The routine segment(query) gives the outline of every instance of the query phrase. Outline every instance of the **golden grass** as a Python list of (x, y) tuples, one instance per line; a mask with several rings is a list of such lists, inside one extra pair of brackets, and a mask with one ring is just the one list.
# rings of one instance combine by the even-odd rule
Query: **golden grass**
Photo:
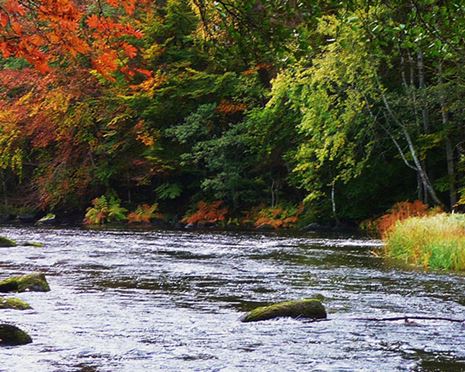
[(396, 224), (384, 237), (385, 245), (385, 253), (387, 257), (400, 259), (409, 264), (420, 266), (425, 268), (451, 270), (456, 271), (465, 271), (465, 215), (461, 214), (448, 214), (443, 213), (430, 216), (414, 217), (399, 221)]

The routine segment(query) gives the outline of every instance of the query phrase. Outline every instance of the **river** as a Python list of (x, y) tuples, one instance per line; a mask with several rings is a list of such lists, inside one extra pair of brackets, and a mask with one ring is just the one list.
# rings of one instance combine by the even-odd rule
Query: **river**
[[(465, 371), (465, 324), (442, 321), (391, 322), (354, 320), (354, 318), (420, 315), (465, 319), (465, 277), (458, 274), (426, 273), (387, 262), (370, 252), (379, 250), (380, 242), (375, 240), (321, 236), (309, 233), (304, 235), (265, 233), (100, 230), (3, 227), (0, 234), (14, 239), (45, 242), (45, 247), (1, 248), (1, 277), (38, 271), (46, 273), (51, 289), (49, 293), (23, 293), (16, 296), (33, 305), (33, 310), (22, 311), (4, 310), (0, 313), (1, 321), (14, 323), (29, 333), (35, 342), (25, 346), (0, 348), (0, 371), (86, 371), (352, 371), (356, 370), (373, 371)], [(329, 314), (326, 321), (313, 322), (306, 320), (282, 319), (253, 323), (241, 323), (238, 319), (244, 312), (261, 304), (316, 295), (323, 294)]]

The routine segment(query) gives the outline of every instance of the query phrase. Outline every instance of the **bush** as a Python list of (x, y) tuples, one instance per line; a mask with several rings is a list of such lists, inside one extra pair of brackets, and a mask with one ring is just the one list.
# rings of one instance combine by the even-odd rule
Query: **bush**
[(465, 215), (461, 214), (448, 214), (442, 213), (431, 216), (415, 217), (399, 221), (395, 225), (389, 232), (385, 234), (385, 250), (386, 256), (402, 260), (407, 263), (427, 268), (460, 271), (465, 271)]
[(120, 206), (121, 201), (117, 198), (113, 196), (108, 197), (104, 196), (98, 197), (100, 198), (95, 198), (92, 202), (92, 207), (89, 207), (86, 211), (84, 223), (88, 225), (97, 225), (114, 222), (118, 222), (126, 220), (126, 216), (127, 210)]
[(252, 213), (252, 219), (254, 220), (254, 224), (256, 228), (267, 227), (271, 227), (275, 229), (282, 228), (287, 228), (294, 227), (303, 211), (303, 205), (298, 206), (279, 206), (259, 209), (256, 213)]
[(150, 223), (152, 219), (158, 218), (162, 217), (160, 213), (157, 213), (158, 208), (158, 204), (154, 203), (153, 205), (143, 204), (138, 206), (134, 212), (129, 213), (127, 218), (129, 223)]
[(197, 205), (196, 211), (192, 213), (185, 216), (182, 220), (183, 223), (192, 224), (215, 223), (220, 221), (224, 221), (226, 216), (228, 213), (228, 208), (222, 207), (223, 201), (216, 201), (209, 203), (202, 201), (200, 201)]
[(378, 235), (384, 237), (396, 224), (398, 222), (414, 216), (424, 216), (428, 214), (434, 214), (439, 212), (432, 210), (428, 210), (428, 206), (419, 200), (412, 201), (414, 202), (406, 201), (398, 202), (386, 213), (380, 217), (375, 219), (370, 219), (362, 222), (360, 226), (362, 230), (374, 235)]

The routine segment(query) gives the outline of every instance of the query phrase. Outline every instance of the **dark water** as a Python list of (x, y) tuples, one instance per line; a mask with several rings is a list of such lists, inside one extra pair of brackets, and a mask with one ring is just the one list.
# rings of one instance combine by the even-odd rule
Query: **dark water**
[[(30, 333), (35, 343), (20, 347), (0, 348), (0, 371), (7, 371), (210, 371), (455, 371), (465, 370), (465, 324), (440, 321), (394, 322), (370, 322), (350, 319), (356, 317), (379, 317), (413, 315), (442, 316), (465, 319), (465, 276), (428, 273), (399, 268), (369, 253), (380, 245), (377, 241), (317, 238), (313, 236), (290, 237), (258, 233), (253, 234), (146, 231), (91, 231), (67, 229), (31, 229), (3, 228), (0, 233), (19, 240), (33, 240), (47, 243), (44, 248), (0, 248), (1, 277), (35, 271), (47, 273), (52, 292), (46, 293), (25, 293), (17, 295), (31, 304), (35, 310), (21, 312), (5, 310), (0, 313), (0, 320), (16, 324)], [(237, 320), (243, 312), (259, 304), (310, 296), (317, 293), (325, 296), (330, 320), (319, 322), (285, 319), (254, 323), (242, 323)]]

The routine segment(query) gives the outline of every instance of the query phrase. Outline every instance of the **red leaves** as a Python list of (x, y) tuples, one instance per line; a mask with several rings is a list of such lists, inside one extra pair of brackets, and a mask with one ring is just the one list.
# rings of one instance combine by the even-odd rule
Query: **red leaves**
[(201, 201), (197, 205), (197, 211), (183, 218), (183, 222), (190, 224), (203, 223), (215, 223), (219, 221), (224, 221), (225, 217), (228, 213), (228, 207), (221, 208), (223, 201), (216, 201), (209, 203)]
[(406, 219), (410, 217), (419, 216), (424, 216), (428, 214), (428, 206), (419, 200), (416, 200), (412, 202), (407, 201), (401, 202), (396, 203), (388, 212), (373, 222), (381, 236), (385, 236), (386, 234), (390, 232), (397, 222)]
[(86, 23), (90, 28), (98, 28), (99, 24), (100, 24), (100, 20), (98, 16), (94, 14), (87, 18)]
[[(135, 12), (141, 5), (145, 6), (145, 2), (140, 0), (106, 0), (107, 4), (117, 10), (110, 12), (100, 9), (98, 14), (87, 13), (94, 5), (92, 0), (39, 0), (34, 3), (34, 7), (21, 5), (23, 0), (5, 0), (0, 11), (0, 52), (3, 57), (17, 56), (25, 58), (40, 72), (45, 73), (50, 70), (48, 66), (51, 62), (61, 62), (64, 58), (75, 63), (77, 55), (86, 55), (91, 58), (97, 71), (107, 78), (111, 79), (111, 75), (122, 65), (122, 61), (134, 59), (138, 53), (137, 48), (131, 44), (129, 38), (139, 39), (144, 35), (130, 23), (138, 24)], [(120, 50), (124, 55), (119, 56)]]

